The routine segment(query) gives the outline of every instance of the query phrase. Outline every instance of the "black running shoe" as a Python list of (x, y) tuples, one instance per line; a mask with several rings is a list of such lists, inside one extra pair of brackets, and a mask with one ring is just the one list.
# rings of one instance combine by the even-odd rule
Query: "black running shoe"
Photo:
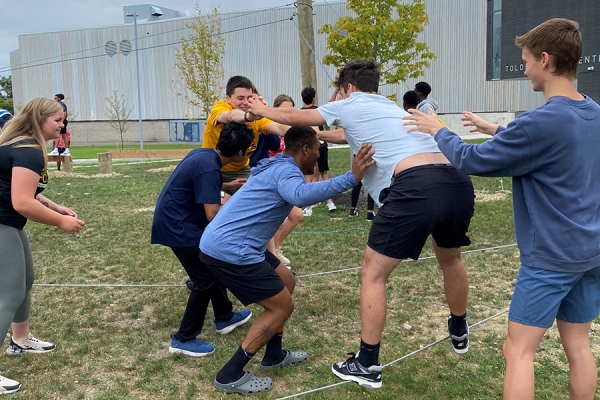
[(338, 377), (343, 380), (349, 381), (353, 381), (361, 385), (372, 389), (376, 389), (382, 387), (382, 366), (378, 364), (366, 368), (358, 361), (358, 354), (352, 353), (348, 353), (351, 357), (344, 362), (339, 362), (332, 365), (332, 372)]
[(466, 319), (460, 321), (456, 321), (449, 315), (447, 320), (448, 324), (448, 330), (453, 347), (454, 351), (458, 354), (464, 354), (468, 351), (469, 347), (469, 342), (468, 338), (469, 334), (469, 328)]

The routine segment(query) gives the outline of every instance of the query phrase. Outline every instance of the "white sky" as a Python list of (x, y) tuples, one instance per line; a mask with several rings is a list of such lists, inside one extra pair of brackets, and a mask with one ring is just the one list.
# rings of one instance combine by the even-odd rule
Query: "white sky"
[[(18, 35), (23, 34), (82, 28), (90, 28), (108, 25), (117, 25), (123, 23), (123, 6), (142, 4), (151, 4), (175, 10), (187, 10), (191, 15), (195, 15), (196, 0), (160, 0), (155, 3), (143, 0), (136, 1), (132, 0), (63, 0), (56, 2), (51, 2), (47, 0), (0, 0), (2, 7), (0, 14), (0, 76), (10, 75), (10, 53), (18, 48)], [(291, 0), (255, 0), (251, 1), (229, 0), (198, 0), (197, 3), (203, 13), (209, 13), (216, 5), (221, 13), (245, 10), (276, 7), (291, 3)]]

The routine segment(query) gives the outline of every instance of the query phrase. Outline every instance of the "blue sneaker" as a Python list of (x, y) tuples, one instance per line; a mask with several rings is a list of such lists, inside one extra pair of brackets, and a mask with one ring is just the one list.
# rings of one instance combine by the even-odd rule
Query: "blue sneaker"
[(232, 318), (228, 321), (214, 320), (217, 332), (223, 335), (229, 334), (231, 332), (237, 327), (242, 325), (249, 321), (252, 315), (251, 311), (247, 309), (239, 311), (233, 314)]
[(172, 338), (171, 344), (169, 348), (169, 352), (175, 354), (183, 354), (194, 357), (202, 357), (212, 353), (216, 350), (211, 344), (202, 342), (197, 339), (195, 339), (185, 342), (178, 341), (173, 335)]

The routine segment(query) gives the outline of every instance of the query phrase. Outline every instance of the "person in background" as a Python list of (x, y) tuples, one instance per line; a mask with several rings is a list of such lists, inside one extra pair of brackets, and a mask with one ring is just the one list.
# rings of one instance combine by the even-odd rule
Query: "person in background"
[(428, 97), (432, 90), (430, 85), (425, 82), (418, 82), (415, 86), (414, 91), (417, 93), (419, 102), (416, 109), (426, 114), (430, 114), (430, 110), (437, 113), (438, 109), (438, 102), (433, 99), (429, 99)]
[(60, 147), (58, 139), (53, 142), (53, 149), (50, 155), (57, 155), (70, 156), (70, 132), (68, 135), (67, 132), (68, 119), (67, 114), (68, 112), (66, 104), (64, 102), (65, 97), (63, 93), (58, 93), (54, 96), (54, 100), (62, 106), (64, 119), (63, 120), (63, 128), (61, 128), (59, 139), (60, 137), (65, 147)]
[[(85, 224), (73, 210), (53, 202), (41, 194), (48, 184), (46, 141), (57, 139), (63, 126), (64, 113), (62, 107), (51, 99), (36, 97), (27, 102), (22, 108), (19, 114), (5, 125), (0, 136), (0, 255), (0, 336), (0, 342), (5, 340), (9, 327), (13, 328), (7, 355), (19, 356), (25, 353), (43, 353), (52, 351), (56, 348), (53, 343), (37, 339), (31, 334), (29, 322), (31, 299), (30, 293), (34, 279), (34, 267), (29, 239), (23, 228), (28, 220), (57, 227), (71, 234), (78, 232)], [(17, 381), (0, 375), (0, 395), (18, 391), (22, 385)]]
[(417, 93), (415, 91), (409, 90), (403, 96), (403, 109), (408, 112), (409, 109), (416, 109), (419, 103), (419, 97)]

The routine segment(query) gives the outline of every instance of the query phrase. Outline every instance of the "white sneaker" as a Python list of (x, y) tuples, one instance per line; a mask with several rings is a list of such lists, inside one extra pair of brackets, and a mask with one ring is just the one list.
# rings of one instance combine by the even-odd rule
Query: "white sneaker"
[(290, 262), (290, 260), (285, 257), (282, 252), (281, 249), (276, 249), (276, 251), (275, 255), (280, 261), (280, 262), (286, 266), (289, 266)]
[(51, 153), (50, 153), (47, 155), (58, 156), (59, 154), (58, 148), (54, 148)]
[(71, 156), (70, 153), (69, 148), (66, 148), (62, 155), (65, 156)]
[(6, 351), (7, 354), (11, 356), (20, 356), (26, 353), (44, 353), (53, 351), (55, 348), (55, 344), (48, 342), (42, 341), (34, 337), (30, 334), (27, 340), (20, 342), (15, 340), (11, 337), (10, 344)]
[(8, 394), (13, 393), (19, 390), (21, 386), (22, 385), (18, 382), (14, 380), (9, 379), (1, 375), (0, 376), (0, 394)]
[(334, 201), (330, 201), (326, 203), (327, 210), (331, 212), (336, 210), (337, 208), (333, 202)]
[(312, 206), (309, 206), (303, 209), (303, 215), (306, 216), (311, 216), (312, 214)]

